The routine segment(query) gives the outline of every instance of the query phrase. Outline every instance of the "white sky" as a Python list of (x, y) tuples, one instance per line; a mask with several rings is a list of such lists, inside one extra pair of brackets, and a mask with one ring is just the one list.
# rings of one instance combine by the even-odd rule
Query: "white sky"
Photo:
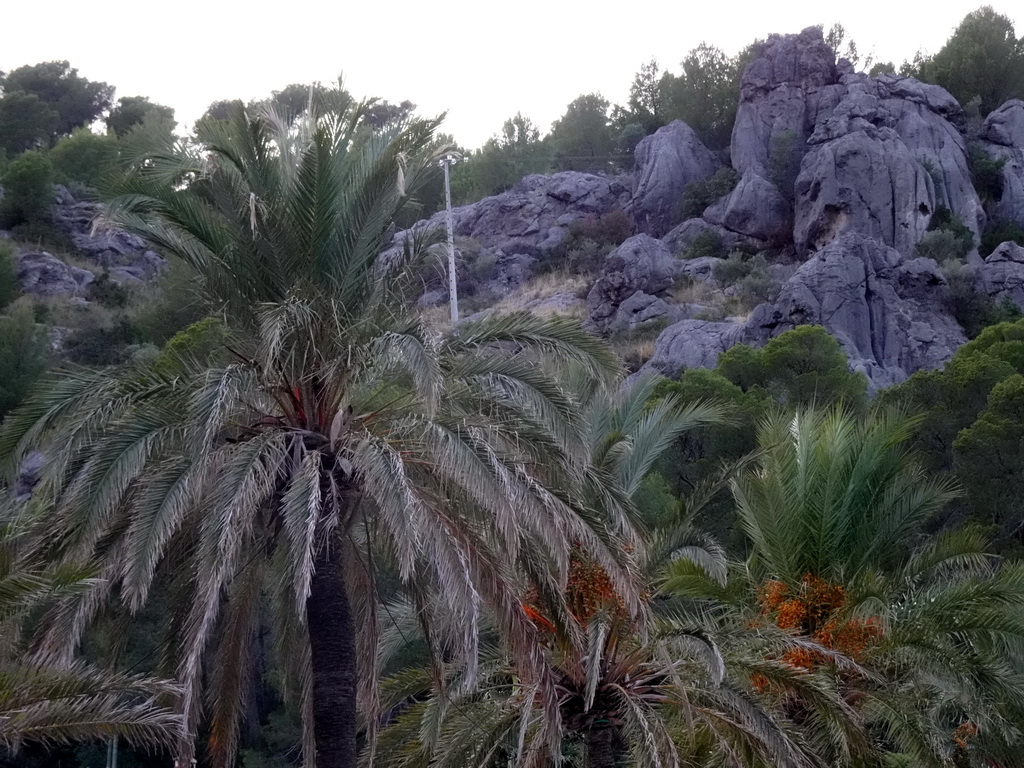
[[(333, 81), (341, 71), (352, 94), (414, 101), (423, 115), (449, 111), (444, 129), (465, 146), (476, 147), (499, 130), (504, 119), (522, 110), (545, 132), (574, 97), (597, 90), (614, 103), (625, 103), (634, 72), (652, 56), (673, 73), (688, 50), (705, 40), (732, 55), (754, 39), (775, 32), (794, 32), (813, 24), (842, 23), (863, 54), (874, 51), (877, 60), (903, 61), (919, 49), (935, 53), (965, 14), (978, 7), (980, 0), (865, 0), (855, 3), (825, 3), (821, 0), (639, 3), (550, 0), (517, 0), (503, 4), (450, 0), (446, 4), (407, 0), (270, 3), (259, 0), (181, 0), (172, 3), (147, 0), (55, 0), (44, 3), (5, 1), (0, 70), (55, 59), (67, 59), (85, 77), (116, 85), (118, 96), (142, 95), (175, 108), (179, 123), (191, 123), (214, 99), (259, 97), (293, 82)], [(1016, 20), (1020, 37), (1024, 20), (1019, 1), (993, 0), (992, 7)]]

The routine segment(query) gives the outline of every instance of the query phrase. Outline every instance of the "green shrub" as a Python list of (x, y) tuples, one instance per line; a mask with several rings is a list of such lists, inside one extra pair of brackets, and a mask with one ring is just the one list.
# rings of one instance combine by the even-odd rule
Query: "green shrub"
[(704, 210), (722, 197), (731, 193), (740, 181), (739, 173), (727, 166), (720, 169), (710, 177), (692, 182), (685, 187), (680, 204), (680, 220), (700, 217)]
[(974, 142), (968, 146), (968, 162), (973, 186), (984, 204), (998, 201), (1002, 194), (1002, 170), (1007, 158), (992, 158), (980, 143)]
[(17, 271), (13, 245), (7, 242), (0, 241), (0, 310), (2, 310), (20, 294), (20, 286), (17, 276)]
[(0, 413), (0, 420), (9, 411), (19, 404), (48, 365), (50, 349), (45, 328), (36, 323), (32, 306), (27, 303), (19, 303), (14, 306), (8, 314), (0, 316)]
[(939, 229), (926, 232), (916, 247), (916, 256), (930, 258), (941, 264), (962, 262), (973, 245), (973, 237), (966, 242), (949, 229)]
[(1014, 303), (1005, 299), (998, 303), (994, 301), (986, 294), (978, 290), (975, 279), (967, 270), (956, 264), (947, 264), (943, 271), (947, 281), (949, 311), (961, 326), (969, 339), (974, 339), (987, 327), (1016, 319), (1020, 312)]
[(21, 224), (43, 222), (49, 219), (49, 209), (53, 202), (53, 168), (46, 154), (36, 151), (29, 151), (22, 154), (10, 162), (0, 181), (4, 189), (4, 195), (0, 200), (0, 227), (12, 228)]
[(997, 247), (1003, 242), (1012, 241), (1024, 247), (1024, 228), (1015, 222), (1004, 220), (995, 220), (988, 223), (982, 233), (979, 252), (982, 257), (988, 256)]
[(117, 142), (112, 136), (98, 135), (87, 128), (83, 128), (60, 140), (50, 153), (50, 157), (53, 167), (56, 180), (65, 185), (76, 183), (95, 189), (116, 170), (118, 155)]
[(720, 263), (714, 264), (713, 275), (716, 280), (724, 286), (732, 286), (744, 279), (760, 264), (755, 264), (753, 260), (745, 254), (739, 251), (733, 251)]
[(724, 258), (726, 254), (726, 249), (720, 235), (714, 229), (706, 229), (698, 234), (680, 257), (687, 260), (705, 257)]
[(128, 289), (112, 280), (106, 271), (89, 284), (87, 291), (89, 299), (111, 309), (121, 309), (127, 306), (131, 295)]
[(792, 199), (796, 180), (799, 173), (802, 156), (802, 148), (797, 134), (792, 130), (787, 129), (772, 136), (769, 157), (769, 179), (787, 199)]

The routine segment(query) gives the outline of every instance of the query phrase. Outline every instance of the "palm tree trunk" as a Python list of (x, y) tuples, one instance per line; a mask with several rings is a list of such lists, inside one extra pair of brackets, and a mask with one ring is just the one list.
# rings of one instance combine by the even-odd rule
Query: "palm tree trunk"
[(617, 768), (623, 764), (623, 758), (625, 751), (625, 745), (622, 739), (619, 727), (611, 724), (593, 726), (587, 731), (585, 736), (586, 758), (585, 764), (587, 768)]
[(309, 595), (306, 602), (306, 614), (311, 653), (313, 684), (313, 725), (316, 747), (315, 768), (355, 768), (357, 764), (357, 678), (355, 628), (343, 577), (341, 544), (335, 527), (335, 533), (321, 546), (314, 559), (315, 572), (311, 580)]

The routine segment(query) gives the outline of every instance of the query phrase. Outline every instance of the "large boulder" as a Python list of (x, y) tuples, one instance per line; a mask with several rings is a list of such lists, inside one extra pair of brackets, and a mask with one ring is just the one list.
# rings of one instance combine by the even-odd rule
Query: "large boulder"
[(992, 209), (995, 218), (1015, 222), (1024, 228), (1024, 100), (1011, 100), (992, 112), (985, 120), (981, 133), (984, 149), (992, 157), (1003, 162), (1001, 173), (1001, 196)]
[[(655, 302), (673, 283), (681, 265), (663, 242), (644, 234), (639, 234), (628, 239), (606, 257), (601, 274), (587, 297), (587, 327), (600, 332), (607, 332), (614, 327), (632, 327), (638, 323), (658, 317), (667, 312), (667, 305), (662, 301), (660, 305)], [(629, 304), (625, 303), (637, 293), (645, 295)], [(619, 317), (620, 309), (625, 304), (627, 317)], [(647, 312), (643, 318), (633, 318), (636, 313)]]
[(983, 140), (995, 144), (1010, 147), (1024, 148), (1024, 100), (1014, 99), (1003, 104), (987, 116), (983, 125), (980, 136)]
[(929, 207), (943, 206), (957, 213), (976, 236), (984, 226), (985, 217), (981, 203), (971, 183), (964, 139), (954, 123), (960, 120), (960, 109), (955, 99), (941, 87), (922, 83), (914, 79), (888, 74), (873, 78), (863, 74), (852, 74), (841, 77), (845, 95), (831, 111), (820, 113), (814, 131), (808, 140), (810, 145), (824, 144), (856, 132), (863, 132), (871, 136), (880, 135), (878, 129), (892, 129), (913, 157), (928, 173), (933, 182), (934, 198)]
[(838, 82), (834, 53), (824, 41), (820, 27), (811, 27), (796, 35), (772, 35), (760, 46), (756, 56), (747, 66), (741, 78), (741, 95), (731, 141), (731, 155), (733, 167), (742, 174), (752, 169), (761, 177), (770, 178), (775, 153), (781, 150), (800, 152), (813, 125), (821, 98), (831, 103), (834, 98), (828, 88)]
[(16, 271), (23, 293), (39, 296), (61, 296), (84, 297), (88, 286), (94, 279), (93, 273), (87, 270), (70, 266), (48, 252), (34, 252), (17, 255), (16, 260)]
[(759, 240), (775, 243), (789, 240), (792, 229), (793, 212), (789, 201), (772, 182), (764, 178), (752, 169), (748, 169), (734, 191), (704, 211), (703, 218), (713, 225), (719, 225), (733, 232)]
[(758, 307), (747, 322), (745, 337), (761, 342), (802, 324), (823, 325), (845, 347), (852, 369), (865, 372), (874, 391), (902, 381), (917, 370), (935, 368), (945, 363), (965, 340), (962, 329), (945, 310), (946, 284), (939, 267), (929, 259), (905, 260), (899, 252), (863, 235), (850, 233), (840, 237), (812, 256), (785, 285), (775, 302)]
[(1000, 245), (985, 259), (984, 263), (976, 268), (976, 273), (982, 288), (990, 297), (997, 301), (1001, 301), (1007, 298), (1014, 302), (1020, 309), (1024, 310), (1024, 248), (1012, 242), (1005, 242)]
[(720, 354), (736, 344), (744, 341), (746, 329), (742, 324), (691, 319), (685, 319), (671, 325), (658, 336), (652, 356), (639, 371), (639, 375), (654, 373), (673, 378), (686, 368), (714, 368)]
[(909, 258), (926, 230), (934, 207), (934, 189), (932, 179), (893, 129), (867, 126), (814, 147), (805, 157), (796, 184), (794, 239), (799, 254), (807, 254), (816, 251), (846, 232), (860, 233), (892, 247)]
[(637, 231), (659, 237), (669, 231), (679, 220), (679, 207), (684, 189), (688, 184), (712, 175), (718, 169), (718, 163), (713, 154), (707, 149), (688, 125), (676, 120), (640, 141), (634, 152), (635, 164), (633, 196), (631, 211)]

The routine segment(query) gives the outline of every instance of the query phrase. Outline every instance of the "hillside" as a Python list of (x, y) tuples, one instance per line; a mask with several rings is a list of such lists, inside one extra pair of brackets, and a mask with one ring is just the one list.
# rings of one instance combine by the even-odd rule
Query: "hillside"
[[(660, 330), (645, 369), (673, 376), (688, 367), (713, 367), (720, 352), (739, 342), (758, 344), (804, 323), (824, 325), (842, 344), (854, 370), (865, 372), (874, 390), (903, 381), (917, 370), (939, 367), (987, 322), (1024, 308), (1024, 249), (1014, 239), (1024, 243), (1024, 101), (1007, 101), (972, 131), (958, 102), (941, 87), (890, 74), (871, 77), (836, 59), (817, 28), (799, 34), (770, 37), (744, 71), (728, 166), (720, 162), (685, 124), (674, 121), (638, 143), (633, 173), (610, 177), (572, 172), (527, 177), (506, 193), (454, 210), (455, 233), (460, 237), (460, 284), (472, 307), (521, 307), (578, 313), (589, 327), (605, 335), (649, 336)], [(448, 300), (439, 282), (421, 300), (427, 305)], [(443, 212), (418, 227), (443, 228)]]

